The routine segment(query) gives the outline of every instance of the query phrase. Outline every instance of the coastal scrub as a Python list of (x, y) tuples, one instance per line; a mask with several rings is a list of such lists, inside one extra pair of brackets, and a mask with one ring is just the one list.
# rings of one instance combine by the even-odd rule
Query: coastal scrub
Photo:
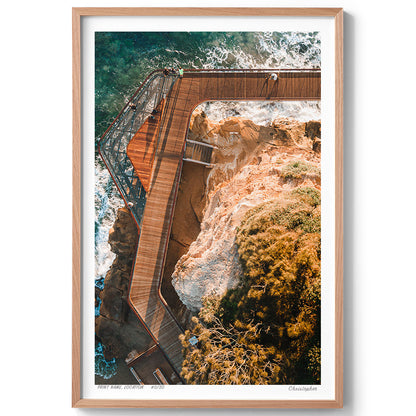
[[(243, 269), (243, 274), (238, 286), (227, 291), (223, 297), (209, 297), (204, 300), (204, 305), (194, 323), (192, 334), (188, 330), (182, 338), (185, 356), (182, 375), (189, 384), (320, 384), (320, 318), (321, 290), (320, 195), (318, 189), (303, 187), (284, 194), (278, 199), (261, 204), (248, 211), (237, 229), (236, 238), (239, 256)], [(188, 339), (195, 334), (199, 341), (197, 347), (191, 346)]]

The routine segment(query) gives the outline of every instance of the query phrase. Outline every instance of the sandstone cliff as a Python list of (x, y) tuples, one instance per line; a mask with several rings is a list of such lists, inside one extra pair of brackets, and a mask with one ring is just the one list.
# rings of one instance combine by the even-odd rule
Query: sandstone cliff
[[(302, 186), (320, 188), (320, 121), (300, 122), (292, 119), (278, 118), (269, 127), (259, 126), (247, 119), (232, 117), (216, 123), (208, 119), (202, 111), (196, 111), (192, 117), (190, 127), (190, 138), (210, 143), (216, 147), (212, 160), (214, 165), (206, 179), (206, 185), (203, 189), (205, 206), (202, 212), (202, 219), (198, 236), (176, 264), (172, 277), (172, 283), (181, 301), (192, 311), (197, 311), (202, 305), (202, 298), (207, 295), (216, 294), (220, 295), (236, 284), (242, 272), (235, 242), (236, 229), (245, 213), (251, 208), (270, 200), (275, 199), (283, 192)], [(181, 228), (186, 235), (186, 224), (181, 224)]]

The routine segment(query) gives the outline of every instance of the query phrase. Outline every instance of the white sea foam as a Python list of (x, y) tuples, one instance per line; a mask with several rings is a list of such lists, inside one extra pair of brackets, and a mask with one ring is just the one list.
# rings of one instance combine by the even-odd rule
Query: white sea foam
[(114, 359), (107, 361), (104, 356), (104, 351), (102, 343), (97, 343), (95, 349), (95, 374), (105, 379), (109, 379), (117, 374), (117, 367), (116, 360)]
[(98, 280), (103, 278), (109, 269), (115, 257), (108, 242), (109, 231), (113, 225), (116, 217), (117, 210), (124, 204), (113, 183), (109, 172), (98, 163), (96, 163), (95, 172), (95, 177), (96, 181), (95, 186), (95, 279)]
[(276, 68), (313, 68), (320, 67), (320, 40), (319, 36), (307, 34), (308, 33), (288, 32), (284, 33), (282, 37), (279, 41), (275, 40), (270, 32), (259, 33), (259, 38), (260, 52), (268, 56), (263, 64), (263, 67)]
[(295, 119), (299, 121), (304, 122), (311, 120), (320, 120), (321, 114), (320, 101), (301, 101), (279, 102), (223, 102), (217, 101), (201, 104), (198, 108), (202, 109), (210, 119), (217, 122), (232, 116), (246, 118), (251, 120), (258, 125), (269, 126), (272, 121), (279, 117), (287, 117)]
[[(249, 41), (251, 45), (243, 44), (231, 47), (224, 45), (215, 45), (201, 50), (204, 54), (203, 64), (203, 68), (242, 68), (246, 69), (267, 68), (279, 68), (283, 69), (304, 68), (319, 68), (321, 63), (321, 44), (319, 34), (313, 34), (293, 32), (283, 32), (278, 40), (271, 32), (259, 32), (253, 34)], [(200, 63), (196, 59), (195, 66)]]

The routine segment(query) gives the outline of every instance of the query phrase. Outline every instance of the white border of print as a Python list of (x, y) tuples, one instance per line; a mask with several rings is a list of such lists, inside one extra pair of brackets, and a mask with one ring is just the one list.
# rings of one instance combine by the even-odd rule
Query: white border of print
[[(238, 398), (240, 400), (335, 400), (335, 260), (334, 256), (335, 238), (335, 98), (335, 59), (334, 55), (335, 23), (333, 17), (303, 17), (253, 16), (227, 17), (192, 16), (187, 17), (165, 16), (139, 16), (118, 17), (88, 16), (81, 19), (82, 73), (82, 200), (82, 311), (81, 318), (82, 335), (81, 350), (82, 364), (81, 377), (82, 399), (186, 400), (190, 398), (190, 391), (193, 400), (229, 400)], [(284, 385), (262, 386), (209, 386), (205, 385), (191, 386), (166, 386), (162, 389), (154, 389), (150, 385), (136, 390), (128, 386), (115, 389), (98, 387), (94, 383), (94, 360), (95, 356), (94, 337), (94, 191), (95, 182), (94, 161), (94, 32), (99, 31), (177, 31), (178, 26), (183, 31), (287, 31), (308, 32), (319, 31), (321, 35), (322, 59), (322, 96), (321, 100), (322, 140), (321, 168), (322, 182), (322, 334), (321, 354), (322, 368), (321, 374), (322, 384), (317, 386), (292, 386)]]

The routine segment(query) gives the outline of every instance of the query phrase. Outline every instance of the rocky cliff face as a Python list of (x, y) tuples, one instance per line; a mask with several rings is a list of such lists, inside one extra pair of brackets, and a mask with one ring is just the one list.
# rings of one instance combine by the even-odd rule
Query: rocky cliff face
[(262, 203), (276, 198), (283, 192), (302, 186), (314, 187), (320, 190), (320, 121), (314, 121), (305, 123), (283, 118), (276, 119), (270, 127), (259, 126), (247, 119), (232, 117), (217, 123), (210, 121), (202, 111), (196, 111), (192, 118), (190, 128), (190, 139), (204, 141), (216, 146), (212, 161), (214, 165), (206, 180), (206, 204), (203, 212), (200, 234), (176, 264), (172, 277), (172, 283), (180, 299), (190, 310), (197, 311), (202, 305), (202, 297), (213, 294), (222, 295), (227, 289), (235, 286), (242, 272), (235, 241), (236, 230), (246, 212), (250, 209)]
[(138, 231), (134, 222), (126, 208), (122, 207), (118, 212), (117, 218), (109, 235), (109, 241), (112, 250), (117, 256), (105, 278), (103, 290), (98, 294), (101, 300), (100, 315), (95, 319), (96, 337), (104, 346), (104, 354), (106, 359), (117, 358), (124, 359), (132, 349), (141, 350), (146, 348), (151, 341), (149, 336), (127, 303), (130, 277), (138, 239)]

